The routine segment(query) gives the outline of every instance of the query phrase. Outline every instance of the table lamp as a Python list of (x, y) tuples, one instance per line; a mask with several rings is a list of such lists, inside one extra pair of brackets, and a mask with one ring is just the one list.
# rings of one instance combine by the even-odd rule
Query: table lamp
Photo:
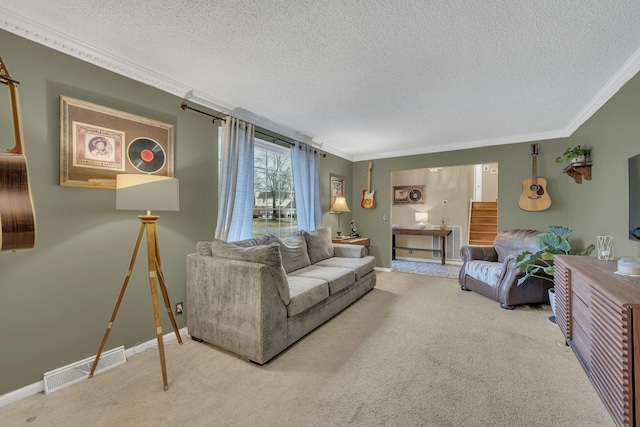
[(428, 212), (415, 212), (415, 221), (418, 222), (417, 227), (417, 228), (421, 230), (425, 229), (426, 225), (425, 226), (424, 222), (428, 222)]
[(338, 197), (334, 200), (334, 204), (331, 208), (331, 213), (338, 213), (338, 221), (337, 236), (340, 238), (345, 238), (341, 234), (341, 228), (340, 221), (342, 212), (350, 212), (345, 197)]
[(131, 261), (115, 307), (90, 372), (89, 377), (93, 376), (126, 290), (136, 259), (142, 238), (146, 231), (147, 256), (150, 286), (158, 346), (159, 350), (164, 390), (168, 388), (161, 322), (157, 287), (161, 290), (166, 309), (178, 342), (182, 343), (171, 307), (162, 270), (157, 235), (156, 223), (159, 217), (151, 215), (151, 210), (179, 211), (179, 187), (178, 179), (162, 176), (135, 174), (121, 174), (116, 176), (116, 210), (139, 210), (146, 211), (146, 215), (138, 215), (141, 223)]

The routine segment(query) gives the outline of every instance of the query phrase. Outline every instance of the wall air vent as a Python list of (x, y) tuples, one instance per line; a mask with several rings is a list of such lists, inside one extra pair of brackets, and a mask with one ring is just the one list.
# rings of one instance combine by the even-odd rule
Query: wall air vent
[[(87, 378), (96, 356), (94, 356), (57, 369), (44, 374), (44, 390), (45, 394), (58, 390)], [(126, 362), (124, 346), (118, 348), (102, 352), (99, 362), (94, 375), (124, 363)]]

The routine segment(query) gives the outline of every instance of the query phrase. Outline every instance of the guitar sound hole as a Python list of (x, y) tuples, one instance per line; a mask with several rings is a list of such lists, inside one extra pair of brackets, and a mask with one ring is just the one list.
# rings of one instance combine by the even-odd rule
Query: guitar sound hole
[(531, 191), (535, 192), (537, 195), (541, 196), (543, 195), (545, 191), (543, 187), (539, 185), (532, 185), (531, 187)]

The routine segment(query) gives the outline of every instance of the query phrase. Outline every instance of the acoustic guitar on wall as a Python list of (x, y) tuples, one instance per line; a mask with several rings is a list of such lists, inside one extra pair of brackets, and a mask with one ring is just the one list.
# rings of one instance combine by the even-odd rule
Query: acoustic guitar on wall
[(518, 202), (519, 207), (523, 210), (528, 211), (543, 211), (547, 209), (551, 206), (551, 200), (549, 195), (546, 190), (547, 184), (546, 179), (537, 177), (537, 166), (538, 144), (531, 144), (532, 166), (532, 177), (524, 180), (522, 184), (522, 192)]
[(0, 251), (13, 251), (33, 248), (35, 244), (35, 217), (29, 183), (26, 160), (23, 150), (22, 137), (22, 131), (17, 90), (17, 81), (12, 79), (4, 63), (0, 57), (0, 83), (8, 85), (11, 102), (13, 126), (15, 143), (14, 147), (6, 151), (0, 151)]
[(372, 163), (370, 161), (368, 168), (367, 189), (362, 191), (363, 197), (361, 203), (361, 207), (365, 209), (371, 209), (375, 207), (375, 200), (374, 198), (375, 190), (371, 190), (371, 186), (370, 182), (371, 178)]

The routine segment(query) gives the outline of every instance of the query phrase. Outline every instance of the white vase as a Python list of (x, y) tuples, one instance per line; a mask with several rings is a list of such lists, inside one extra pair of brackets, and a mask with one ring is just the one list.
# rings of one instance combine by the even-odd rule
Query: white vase
[(581, 155), (583, 156), (578, 156), (574, 157), (571, 161), (572, 165), (574, 163), (583, 163), (587, 160), (586, 159), (585, 155)]
[(555, 290), (554, 288), (550, 288), (548, 291), (548, 294), (551, 307), (553, 313), (554, 321), (555, 321), (556, 312), (555, 295)]

